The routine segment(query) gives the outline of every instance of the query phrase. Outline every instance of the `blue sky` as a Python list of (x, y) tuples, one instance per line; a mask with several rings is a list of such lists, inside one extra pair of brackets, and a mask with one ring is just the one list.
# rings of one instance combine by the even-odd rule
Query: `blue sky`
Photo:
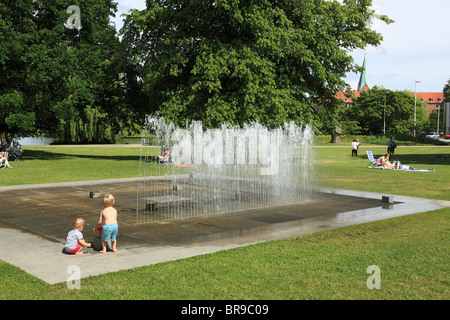
[[(450, 19), (448, 15), (450, 11), (450, 1), (446, 0), (373, 0), (373, 8), (377, 13), (389, 16), (395, 23), (388, 25), (378, 21), (371, 26), (385, 38), (379, 47), (369, 47), (364, 50), (358, 50), (351, 53), (357, 63), (362, 65), (366, 53), (370, 80), (372, 86), (376, 85), (391, 90), (407, 90), (414, 91), (415, 80), (421, 81), (417, 86), (417, 92), (441, 92), (444, 86), (450, 78), (450, 42), (449, 38), (450, 26)], [(133, 8), (141, 10), (145, 8), (145, 0), (116, 0), (119, 10), (116, 15), (115, 24), (120, 29), (122, 25), (121, 13), (126, 13)], [(348, 74), (345, 80), (355, 90), (359, 79), (359, 74)]]

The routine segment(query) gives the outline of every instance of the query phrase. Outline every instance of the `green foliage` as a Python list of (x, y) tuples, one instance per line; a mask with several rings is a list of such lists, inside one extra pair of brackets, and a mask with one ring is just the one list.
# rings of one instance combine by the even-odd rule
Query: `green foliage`
[[(362, 129), (361, 133), (368, 134), (383, 134), (384, 126), (387, 133), (399, 133), (406, 134), (414, 132), (414, 112), (415, 100), (413, 95), (406, 91), (393, 91), (381, 88), (375, 87), (367, 91), (362, 92), (351, 107), (349, 107), (348, 113), (352, 118), (358, 122)], [(427, 125), (428, 120), (425, 114), (425, 104), (417, 100), (416, 115), (416, 131), (420, 131), (423, 127)]]
[(0, 116), (0, 131), (4, 133), (6, 127), (11, 131), (20, 134), (25, 134), (29, 133), (33, 131), (35, 126), (35, 113), (27, 110), (23, 108), (24, 102), (22, 93), (14, 90), (14, 91), (0, 95), (0, 106), (2, 106)]
[(441, 106), (440, 110), (434, 110), (429, 113), (428, 118), (429, 121), (427, 125), (423, 128), (424, 132), (428, 133), (429, 132), (443, 132), (445, 127), (446, 116), (444, 111), (444, 106), (442, 103)]
[[(142, 11), (133, 10), (127, 17), (122, 32), (124, 45), (127, 51), (127, 60), (132, 62), (136, 72), (127, 72), (127, 79), (136, 92), (142, 89), (144, 106), (141, 111), (148, 114), (156, 113), (179, 125), (184, 125), (186, 121), (201, 120), (207, 126), (217, 126), (222, 123), (241, 124), (257, 121), (272, 127), (290, 121), (311, 123), (314, 119), (314, 112), (308, 100), (331, 97), (332, 92), (347, 86), (342, 79), (347, 72), (358, 69), (349, 54), (350, 50), (380, 43), (382, 36), (369, 28), (368, 20), (374, 17), (370, 9), (371, 1), (346, 0), (342, 3), (321, 0), (283, 1), (201, 1), (147, 0), (147, 9)], [(392, 22), (387, 17), (381, 16), (381, 21)]]
[(355, 119), (353, 117), (348, 108), (343, 100), (331, 99), (332, 100), (325, 101), (320, 104), (320, 107), (317, 113), (317, 118), (318, 120), (315, 124), (316, 131), (323, 134), (332, 133), (336, 126), (342, 128), (342, 135), (356, 135), (360, 134), (361, 130), (359, 122)]
[(68, 2), (64, 0), (49, 0), (25, 1), (5, 0), (0, 3), (0, 41), (2, 45), (0, 51), (0, 124), (0, 133), (4, 136), (24, 135), (34, 133), (55, 134), (60, 131), (60, 126), (70, 122), (83, 123), (90, 121), (86, 116), (89, 112), (84, 109), (97, 110), (108, 113), (109, 117), (103, 119), (105, 124), (117, 131), (123, 119), (127, 119), (127, 114), (122, 100), (123, 92), (119, 76), (121, 64), (117, 62), (120, 56), (116, 54), (119, 47), (119, 41), (114, 26), (110, 24), (109, 18), (117, 9), (117, 4), (110, 0), (77, 0), (70, 3), (79, 6), (81, 15), (81, 29), (69, 29), (65, 25), (71, 14), (67, 12)]
[(113, 129), (105, 120), (107, 115), (98, 110), (89, 106), (82, 110), (83, 120), (79, 119), (78, 120), (72, 119), (66, 122), (61, 122), (56, 135), (55, 144), (68, 143), (115, 143), (117, 137)]
[(444, 95), (445, 96), (445, 100), (446, 102), (450, 102), (450, 78), (447, 83), (445, 85), (443, 89)]

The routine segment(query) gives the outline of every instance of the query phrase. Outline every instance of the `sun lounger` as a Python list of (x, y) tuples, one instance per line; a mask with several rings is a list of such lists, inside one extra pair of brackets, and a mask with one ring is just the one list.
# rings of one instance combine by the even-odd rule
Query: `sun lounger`
[(382, 167), (382, 166), (377, 164), (376, 160), (374, 158), (373, 154), (371, 150), (366, 150), (366, 155), (367, 153), (368, 158), (371, 162), (368, 167), (368, 168), (377, 169), (381, 169)]

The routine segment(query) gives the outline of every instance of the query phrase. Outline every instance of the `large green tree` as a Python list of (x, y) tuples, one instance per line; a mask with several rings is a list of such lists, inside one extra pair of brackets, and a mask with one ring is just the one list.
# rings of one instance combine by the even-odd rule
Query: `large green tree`
[[(360, 70), (350, 55), (350, 51), (370, 45), (376, 46), (380, 44), (382, 36), (370, 28), (371, 19), (376, 17), (370, 8), (372, 0), (346, 0), (342, 1), (308, 0), (273, 1), (265, 0), (252, 1), (224, 0), (147, 0), (147, 10), (133, 10), (127, 17), (122, 31), (128, 59), (134, 66), (127, 75), (128, 91), (140, 93), (139, 97), (141, 112), (156, 113), (182, 126), (188, 120), (202, 120), (206, 126), (216, 126), (222, 123), (239, 124), (257, 121), (273, 127), (288, 121), (311, 122), (314, 116), (314, 110), (308, 102), (317, 99), (334, 99), (333, 92), (349, 89), (343, 78), (347, 72)], [(386, 16), (378, 16), (382, 21), (391, 22)]]
[[(358, 122), (364, 134), (383, 134), (385, 128), (387, 134), (394, 133), (413, 133), (414, 129), (414, 108), (415, 102), (414, 95), (407, 91), (393, 91), (376, 87), (362, 93), (348, 110), (347, 117), (352, 118)], [(416, 115), (416, 131), (420, 131), (426, 125), (428, 120), (425, 114), (425, 104), (417, 100)]]
[[(119, 102), (123, 91), (120, 87), (119, 70), (115, 63), (119, 42), (114, 26), (110, 22), (110, 18), (117, 10), (117, 4), (110, 0), (74, 0), (69, 3), (63, 0), (39, 0), (31, 1), (1, 0), (0, 5), (0, 73), (0, 130), (3, 140), (8, 140), (11, 136), (44, 133), (53, 135), (58, 133), (69, 140), (82, 136), (88, 141), (96, 136), (101, 123), (115, 123), (124, 108)], [(77, 7), (80, 11), (68, 10), (69, 4)], [(79, 19), (71, 20), (75, 13)]]
[(3, 144), (5, 143), (9, 132), (28, 132), (34, 129), (35, 125), (35, 110), (28, 106), (23, 90), (23, 83), (26, 78), (26, 73), (23, 67), (25, 56), (36, 37), (36, 29), (35, 24), (31, 17), (33, 10), (33, 5), (31, 1), (2, 1), (0, 4), (0, 105), (0, 132)]

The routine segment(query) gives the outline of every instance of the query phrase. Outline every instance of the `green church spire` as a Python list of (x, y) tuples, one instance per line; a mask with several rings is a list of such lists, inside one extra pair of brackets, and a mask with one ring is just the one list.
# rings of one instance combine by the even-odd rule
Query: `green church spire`
[(367, 68), (366, 55), (364, 57), (363, 67), (364, 69), (362, 73), (361, 74), (357, 90), (360, 92), (369, 90), (371, 86), (370, 85), (368, 70)]

